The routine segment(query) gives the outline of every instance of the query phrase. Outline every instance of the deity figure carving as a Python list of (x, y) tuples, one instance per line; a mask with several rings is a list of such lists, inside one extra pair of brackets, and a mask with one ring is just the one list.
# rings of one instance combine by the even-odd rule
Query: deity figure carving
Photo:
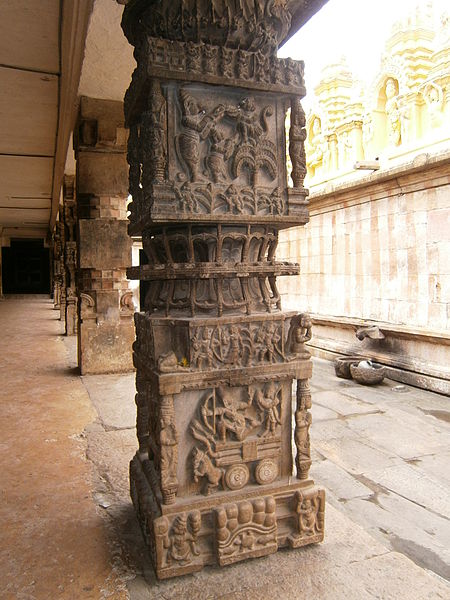
[(224, 195), (230, 214), (235, 212), (239, 214), (244, 212), (244, 205), (240, 195), (235, 186), (232, 183), (227, 189)]
[(323, 508), (321, 504), (323, 500), (320, 493), (310, 494), (304, 495), (301, 490), (295, 493), (297, 520), (297, 535), (293, 536), (293, 540), (301, 541), (302, 540), (307, 543), (305, 538), (317, 536), (321, 534), (323, 530)]
[(401, 142), (401, 126), (400, 109), (399, 111), (397, 84), (393, 78), (388, 78), (385, 84), (386, 103), (385, 108), (387, 117), (388, 135), (388, 141), (391, 146), (398, 146)]
[(204, 365), (207, 369), (212, 367), (213, 352), (210, 345), (211, 341), (211, 331), (206, 327), (201, 334), (202, 335), (195, 334), (192, 339), (192, 364), (200, 368)]
[(179, 154), (187, 167), (190, 181), (194, 182), (198, 180), (199, 176), (200, 160), (200, 154), (199, 150), (200, 140), (206, 139), (209, 134), (213, 121), (210, 116), (206, 116), (206, 112), (190, 94), (183, 88), (180, 91), (180, 100), (182, 111), (182, 124), (185, 130), (178, 137)]
[(161, 488), (167, 504), (175, 501), (175, 493), (178, 486), (177, 476), (178, 454), (178, 435), (174, 420), (173, 399), (167, 398), (161, 408), (161, 413), (159, 425), (160, 461), (161, 483)]
[(234, 78), (234, 51), (228, 48), (222, 47), (220, 51), (220, 73), (223, 77), (230, 78)]
[(197, 548), (197, 537), (201, 527), (201, 515), (199, 511), (192, 511), (187, 518), (184, 512), (176, 516), (169, 531), (167, 520), (164, 516), (165, 521), (163, 527), (159, 527), (159, 535), (164, 537), (163, 545), (167, 551), (166, 562), (166, 566), (171, 566), (174, 562), (182, 566), (191, 563), (192, 559), (200, 554)]
[(236, 69), (237, 78), (245, 80), (249, 77), (249, 65), (248, 54), (242, 50), (238, 50), (237, 54), (237, 58)]
[(186, 181), (181, 187), (180, 189), (175, 188), (175, 194), (179, 202), (179, 205), (183, 213), (184, 212), (188, 212), (192, 213), (197, 212), (198, 208), (198, 203), (192, 186), (190, 182)]
[(293, 358), (301, 356), (306, 358), (310, 358), (310, 353), (306, 350), (305, 345), (307, 342), (311, 340), (312, 334), (312, 322), (310, 317), (307, 313), (303, 313), (298, 315), (292, 319), (288, 336), (288, 349)]
[(443, 118), (443, 113), (442, 113), (444, 101), (444, 95), (442, 87), (433, 82), (423, 87), (422, 94), (426, 103), (431, 125), (433, 128), (441, 125)]
[(306, 131), (305, 127), (306, 123), (305, 113), (301, 105), (300, 99), (296, 98), (291, 103), (290, 131), (289, 132), (289, 154), (292, 165), (292, 173), (291, 175), (294, 187), (299, 188), (303, 186), (303, 181), (306, 174), (306, 160), (304, 143), (306, 138)]
[(322, 125), (319, 117), (314, 117), (310, 129), (310, 136), (307, 140), (306, 165), (312, 177), (315, 175), (317, 170), (323, 166), (325, 141), (322, 132)]
[(224, 139), (224, 136), (216, 126), (217, 125), (212, 125), (209, 132), (210, 150), (205, 160), (207, 168), (213, 182), (216, 183), (227, 179), (227, 173), (225, 163), (230, 157), (233, 149), (232, 140), (228, 139)]
[(217, 60), (218, 49), (212, 46), (207, 45), (203, 46), (204, 68), (204, 72), (207, 74), (214, 74)]
[(260, 437), (274, 436), (277, 432), (278, 426), (281, 425), (279, 406), (281, 401), (281, 388), (272, 381), (266, 385), (264, 389), (256, 389), (253, 393), (253, 399), (258, 406), (264, 413), (263, 422), (264, 420), (264, 431), (260, 433)]
[(362, 127), (363, 145), (366, 152), (373, 139), (374, 135), (374, 127), (372, 113), (368, 112), (364, 115)]
[[(143, 157), (143, 176), (147, 182), (162, 181), (165, 177), (167, 155), (166, 144), (167, 144), (165, 127), (166, 117), (166, 101), (162, 93), (160, 82), (152, 79), (151, 83), (149, 97), (149, 108), (143, 115), (141, 130), (140, 134)], [(134, 179), (138, 176), (133, 172), (133, 191), (137, 185)], [(135, 157), (129, 167), (135, 169)]]

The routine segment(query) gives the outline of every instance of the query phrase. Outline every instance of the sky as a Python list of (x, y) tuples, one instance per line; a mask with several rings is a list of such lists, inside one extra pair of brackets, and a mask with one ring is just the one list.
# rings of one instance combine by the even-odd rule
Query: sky
[[(386, 40), (389, 36), (393, 23), (406, 13), (413, 11), (418, 3), (423, 7), (427, 1), (409, 0), (331, 0), (306, 23), (279, 51), (278, 57), (290, 57), (305, 60), (305, 77), (307, 89), (312, 90), (319, 80), (322, 67), (331, 64), (345, 54), (349, 66), (357, 78), (369, 84), (377, 73)], [(450, 12), (450, 0), (432, 0), (436, 13)], [(309, 104), (307, 96), (304, 103), (305, 107)]]

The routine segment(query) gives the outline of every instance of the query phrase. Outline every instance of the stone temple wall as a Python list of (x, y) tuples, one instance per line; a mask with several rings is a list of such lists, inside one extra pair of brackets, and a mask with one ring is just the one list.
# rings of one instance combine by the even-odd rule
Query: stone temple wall
[[(448, 67), (450, 52), (448, 18), (439, 19), (426, 4), (394, 27), (386, 45), (386, 51), (372, 86), (362, 90), (344, 61), (327, 67), (315, 91), (315, 100), (307, 121), (306, 159), (307, 173), (305, 181), (310, 189), (310, 222), (303, 227), (281, 233), (278, 258), (300, 262), (300, 277), (281, 280), (280, 289), (285, 305), (291, 308), (298, 306), (313, 313), (314, 335), (311, 346), (316, 354), (330, 358), (343, 353), (370, 356), (388, 365), (390, 377), (444, 393), (450, 393), (450, 188), (450, 77)], [(355, 330), (368, 321), (379, 326), (385, 336), (382, 340), (356, 340)], [(355, 164), (365, 162), (376, 171), (355, 169)]]

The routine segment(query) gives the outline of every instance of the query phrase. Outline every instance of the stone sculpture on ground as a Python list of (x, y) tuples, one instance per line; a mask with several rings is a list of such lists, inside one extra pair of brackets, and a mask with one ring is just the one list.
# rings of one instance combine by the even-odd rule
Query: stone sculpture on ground
[[(282, 311), (275, 277), (298, 274), (298, 265), (275, 261), (279, 229), (308, 222), (307, 193), (302, 184), (306, 170), (304, 148), (304, 114), (299, 100), (305, 95), (302, 62), (276, 59), (277, 43), (288, 34), (292, 3), (265, 0), (212, 2), (134, 0), (125, 7), (122, 26), (128, 39), (135, 47), (136, 69), (125, 100), (126, 122), (130, 130), (128, 154), (131, 201), (129, 234), (141, 236), (149, 264), (128, 269), (128, 277), (150, 281), (143, 312), (135, 314), (136, 335), (135, 350), (138, 451), (130, 465), (131, 495), (159, 579), (197, 571), (207, 564), (223, 565), (276, 552), (279, 547), (297, 547), (324, 539), (324, 494), (307, 475), (310, 465), (310, 357), (303, 344), (312, 337), (309, 316)], [(285, 120), (289, 108), (293, 114), (289, 143), (295, 188), (287, 188)], [(297, 405), (292, 408), (292, 384), (297, 379)]]

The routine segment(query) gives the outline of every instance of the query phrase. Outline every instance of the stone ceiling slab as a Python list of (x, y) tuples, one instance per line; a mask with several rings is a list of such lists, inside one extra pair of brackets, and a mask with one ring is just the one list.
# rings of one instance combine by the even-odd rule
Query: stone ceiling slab
[(7, 68), (0, 68), (0, 153), (26, 155), (53, 156), (55, 147), (58, 104), (58, 77), (54, 75), (45, 75), (38, 73)]
[(0, 180), (2, 183), (0, 190), (0, 204), (5, 205), (5, 196), (14, 199), (16, 197), (24, 198), (51, 197), (53, 158), (20, 156), (6, 156), (0, 156)]
[(15, 195), (13, 198), (2, 196), (0, 199), (0, 209), (5, 208), (20, 208), (27, 209), (25, 208), (38, 209), (50, 209), (51, 205), (51, 199), (43, 197), (44, 198), (30, 198), (26, 197), (22, 198)]
[(55, 74), (59, 72), (59, 22), (60, 0), (42, 0), (31, 2), (27, 0), (15, 0), (11, 2), (4, 1), (0, 3), (0, 53), (2, 65)]
[(0, 223), (4, 226), (15, 226), (19, 225), (30, 226), (38, 225), (43, 226), (47, 226), (49, 214), (49, 209), (11, 208), (4, 208), (0, 207)]

